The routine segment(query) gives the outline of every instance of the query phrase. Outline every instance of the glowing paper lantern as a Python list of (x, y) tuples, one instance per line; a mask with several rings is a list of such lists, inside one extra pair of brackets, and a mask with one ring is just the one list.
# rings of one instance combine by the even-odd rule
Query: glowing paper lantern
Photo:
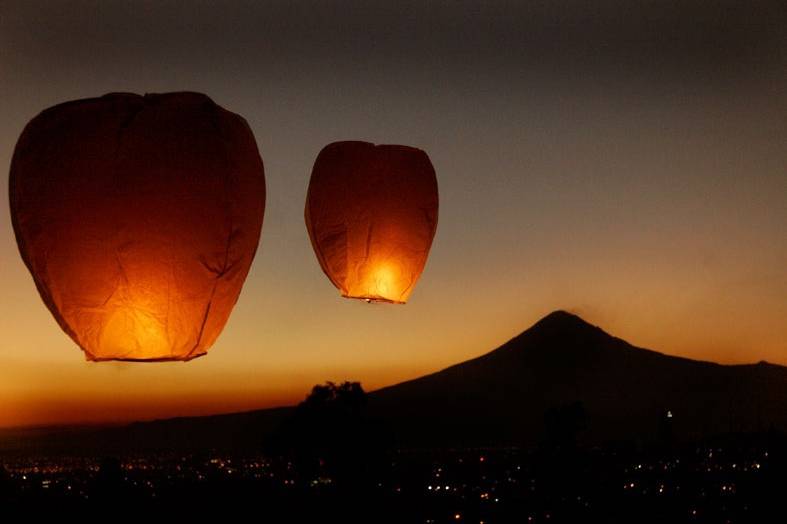
[(424, 267), (436, 229), (438, 214), (438, 189), (434, 170), (426, 153), (418, 149), (397, 145), (378, 145), (352, 141), (328, 144), (318, 155), (313, 170), (309, 187), (305, 213), (307, 228), (317, 257), (323, 270), (344, 297), (394, 303), (406, 303)]
[(19, 249), (42, 298), (63, 330), (84, 350), (87, 360), (188, 360), (204, 354), (221, 332), (239, 295), (259, 241), (265, 202), (264, 170), (253, 135), (244, 118), (223, 109), (202, 93), (174, 93), (142, 96), (123, 93), (65, 103), (45, 110), (27, 125), (16, 146), (10, 172), (10, 198), (12, 219)]

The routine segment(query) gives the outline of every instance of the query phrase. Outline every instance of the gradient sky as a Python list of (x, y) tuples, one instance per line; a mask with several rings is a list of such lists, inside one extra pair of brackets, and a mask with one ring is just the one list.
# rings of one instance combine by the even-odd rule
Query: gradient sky
[[(24, 125), (40, 111), (59, 102), (117, 92), (201, 91), (250, 122), (265, 162), (268, 197), (261, 244), (242, 293), (223, 334), (207, 356), (188, 363), (90, 363), (58, 327), (38, 295), (16, 248), (5, 191), (0, 203), (0, 426), (125, 420), (237, 410), (295, 402), (322, 380), (358, 380), (371, 389), (433, 371), (493, 349), (554, 309), (567, 309), (635, 344), (667, 353), (726, 363), (768, 361), (787, 365), (787, 36), (787, 11), (782, 2), (627, 1), (467, 2), (47, 2), (0, 1), (0, 172), (5, 186), (14, 145)], [(427, 150), (437, 171), (441, 200), (439, 227), (425, 271), (407, 306), (370, 305), (341, 298), (319, 268), (302, 221), (304, 200), (314, 158), (326, 143), (350, 139), (411, 145)]]

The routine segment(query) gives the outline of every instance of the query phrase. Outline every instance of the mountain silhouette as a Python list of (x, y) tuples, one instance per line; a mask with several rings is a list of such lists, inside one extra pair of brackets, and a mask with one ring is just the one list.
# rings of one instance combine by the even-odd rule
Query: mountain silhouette
[(664, 418), (669, 414), (675, 435), (693, 439), (720, 433), (758, 431), (774, 426), (785, 428), (787, 416), (787, 368), (762, 362), (754, 365), (723, 365), (671, 356), (633, 346), (565, 311), (557, 311), (548, 315), (527, 330), (491, 352), (433, 374), (376, 391), (370, 397), (370, 409), (391, 424), (402, 441), (415, 444), (532, 444), (543, 436), (544, 414), (550, 409), (581, 402), (587, 414), (587, 439), (591, 442), (656, 439)]
[[(581, 438), (587, 444), (621, 441), (647, 442), (656, 440), (667, 416), (674, 437), (689, 440), (728, 433), (787, 428), (787, 368), (762, 362), (748, 365), (724, 365), (676, 357), (630, 345), (570, 313), (557, 310), (493, 351), (443, 370), (369, 393), (367, 408), (369, 416), (381, 421), (391, 429), (400, 445), (408, 447), (511, 445), (533, 445), (543, 440), (546, 412), (581, 403), (586, 418)], [(47, 440), (62, 448), (99, 446), (104, 448), (157, 447), (170, 449), (245, 448), (257, 445), (292, 412), (292, 408), (276, 408), (233, 414), (160, 420), (107, 429), (61, 430), (59, 434), (50, 433)]]

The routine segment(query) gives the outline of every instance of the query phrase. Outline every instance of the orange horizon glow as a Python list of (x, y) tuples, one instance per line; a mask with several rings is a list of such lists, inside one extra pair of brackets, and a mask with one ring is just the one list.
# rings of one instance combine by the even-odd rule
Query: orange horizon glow
[[(0, 393), (4, 398), (15, 397), (14, 402), (4, 404), (5, 409), (0, 412), (0, 429), (43, 426), (72, 425), (117, 424), (156, 419), (220, 414), (294, 405), (304, 399), (313, 385), (324, 381), (310, 379), (311, 373), (305, 373), (294, 382), (276, 380), (261, 388), (251, 376), (234, 372), (220, 371), (214, 381), (204, 384), (203, 391), (191, 391), (186, 396), (182, 394), (183, 378), (168, 384), (154, 379), (141, 390), (124, 386), (131, 374), (135, 374), (135, 367), (160, 369), (139, 370), (155, 376), (171, 376), (180, 370), (165, 368), (184, 365), (164, 362), (144, 363), (118, 362), (83, 362), (87, 367), (101, 366), (88, 372), (103, 375), (97, 380), (106, 388), (117, 387), (108, 396), (78, 385), (64, 368), (73, 366), (60, 366), (58, 382), (38, 385), (27, 391), (16, 390), (5, 384), (0, 389)], [(373, 373), (363, 385), (368, 391), (389, 385), (391, 378), (394, 382), (411, 378), (401, 370)], [(19, 378), (29, 379), (36, 373), (28, 368), (27, 374)], [(313, 376), (324, 376), (319, 371)], [(343, 376), (332, 372), (330, 376)]]
[[(308, 366), (292, 376), (277, 370), (259, 376), (253, 371), (241, 372), (237, 369), (211, 369), (210, 357), (187, 363), (165, 363), (81, 362), (76, 366), (63, 359), (48, 370), (59, 377), (56, 382), (36, 384), (35, 377), (41, 375), (29, 366), (10, 365), (24, 371), (17, 376), (21, 384), (27, 382), (27, 387), (15, 388), (7, 382), (0, 386), (0, 396), (5, 399), (5, 408), (0, 413), (0, 428), (6, 428), (64, 425), (121, 424), (131, 422), (176, 417), (210, 415), (294, 405), (304, 399), (314, 385), (327, 381), (360, 380), (365, 390), (370, 391), (438, 371), (460, 361), (422, 361), (419, 366), (361, 367), (349, 364), (343, 371), (337, 366)], [(513, 332), (496, 338), (479, 351), (471, 351), (468, 343), (461, 361), (476, 357), (501, 345), (518, 333)], [(614, 336), (618, 336), (637, 346), (673, 354), (621, 334), (627, 327), (620, 325), (613, 329), (602, 323), (600, 327)], [(689, 358), (709, 360), (724, 364), (751, 364), (756, 359), (742, 360), (727, 352), (725, 358), (703, 358), (701, 352)], [(189, 385), (195, 376), (212, 377), (195, 388)], [(90, 387), (79, 386), (83, 376), (93, 376)], [(591, 323), (597, 323), (591, 316), (576, 309), (572, 310)], [(655, 340), (660, 338), (657, 332), (649, 336)], [(541, 317), (537, 315), (523, 330)], [(370, 307), (353, 301), (360, 308)], [(0, 361), (2, 367), (9, 363)], [(189, 369), (198, 366), (203, 369)]]

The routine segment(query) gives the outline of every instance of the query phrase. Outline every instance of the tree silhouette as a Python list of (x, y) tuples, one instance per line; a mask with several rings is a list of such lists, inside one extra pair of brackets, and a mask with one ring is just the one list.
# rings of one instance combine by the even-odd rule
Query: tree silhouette
[(361, 386), (360, 382), (350, 382), (346, 381), (338, 385), (330, 381), (323, 385), (315, 385), (311, 392), (303, 402), (296, 408), (301, 411), (306, 411), (310, 410), (319, 411), (331, 410), (348, 414), (359, 414), (366, 404), (366, 394)]
[(345, 382), (337, 384), (332, 382), (314, 386), (310, 394), (296, 408), (293, 415), (285, 421), (273, 437), (271, 442), (274, 452), (285, 455), (295, 462), (297, 472), (311, 481), (321, 479), (339, 483), (345, 486), (357, 483), (375, 469), (386, 448), (388, 441), (379, 424), (368, 418), (366, 412), (367, 396), (359, 382)]

